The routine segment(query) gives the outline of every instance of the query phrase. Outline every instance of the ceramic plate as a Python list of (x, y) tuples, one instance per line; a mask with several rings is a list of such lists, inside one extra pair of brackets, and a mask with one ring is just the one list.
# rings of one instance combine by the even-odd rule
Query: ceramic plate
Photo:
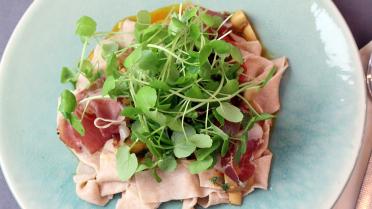
[[(282, 1), (258, 0), (200, 1), (205, 7), (217, 10), (232, 10), (243, 9), (248, 13), (263, 43), (274, 57), (284, 55), (290, 59), (290, 67), (284, 77), (281, 88), (282, 107), (274, 128), (270, 146), (274, 154), (269, 191), (258, 190), (244, 199), (244, 209), (270, 209), (307, 208), (326, 209), (331, 208), (339, 196), (353, 168), (360, 147), (365, 115), (365, 91), (362, 70), (355, 44), (350, 32), (335, 6), (328, 0), (310, 0), (306, 1), (290, 0)], [(2, 60), (0, 72), (0, 147), (1, 165), (12, 191), (22, 208), (29, 209), (89, 209), (98, 208), (82, 201), (75, 194), (75, 186), (72, 180), (77, 162), (71, 152), (57, 139), (55, 118), (58, 94), (64, 88), (59, 83), (60, 68), (65, 65), (73, 66), (80, 54), (81, 42), (74, 34), (75, 21), (82, 15), (88, 15), (97, 19), (99, 31), (109, 30), (121, 17), (135, 14), (140, 9), (150, 10), (176, 2), (172, 0), (151, 1), (145, 0), (130, 1), (122, 0), (53, 0), (35, 0), (18, 25), (8, 45)], [(161, 206), (165, 209), (181, 208), (177, 201)], [(239, 208), (228, 205), (221, 205), (213, 208), (220, 209)], [(115, 200), (105, 207), (111, 209), (115, 208)]]

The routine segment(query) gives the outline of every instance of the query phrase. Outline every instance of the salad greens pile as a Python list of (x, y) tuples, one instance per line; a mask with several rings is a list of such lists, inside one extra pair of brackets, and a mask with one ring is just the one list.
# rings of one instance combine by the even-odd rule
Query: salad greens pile
[[(76, 72), (66, 67), (62, 68), (61, 83), (70, 82), (75, 87), (79, 74), (83, 75), (92, 83), (103, 76), (105, 80), (102, 89), (102, 98), (124, 98), (129, 101), (130, 105), (125, 106), (121, 114), (130, 120), (131, 137), (117, 151), (117, 169), (121, 180), (127, 180), (137, 172), (145, 170), (151, 170), (154, 177), (160, 182), (161, 178), (157, 175), (157, 168), (166, 171), (174, 171), (177, 166), (177, 159), (191, 158), (196, 160), (188, 165), (188, 170), (194, 174), (204, 171), (214, 166), (219, 155), (224, 156), (228, 152), (229, 146), (233, 144), (239, 147), (234, 158), (237, 162), (246, 151), (248, 136), (248, 130), (258, 121), (274, 117), (268, 114), (258, 114), (241, 94), (248, 89), (257, 90), (265, 86), (276, 70), (274, 68), (262, 82), (253, 82), (239, 83), (238, 79), (243, 61), (242, 56), (238, 48), (223, 40), (218, 32), (231, 16), (224, 19), (219, 16), (209, 15), (207, 11), (197, 6), (190, 5), (186, 8), (180, 7), (179, 12), (173, 12), (162, 22), (152, 23), (151, 14), (146, 11), (139, 11), (136, 17), (135, 34), (135, 43), (122, 49), (115, 41), (101, 44), (103, 57), (108, 64), (104, 72), (96, 71), (89, 60), (83, 58), (89, 41), (102, 35), (96, 32), (96, 23), (92, 18), (85, 16), (78, 19), (76, 33), (83, 41), (83, 52)], [(61, 95), (59, 110), (79, 134), (84, 135), (84, 128), (74, 112), (77, 103), (73, 93), (69, 90), (64, 90)], [(228, 135), (223, 129), (226, 123), (239, 123), (241, 132)], [(139, 143), (146, 144), (146, 149), (140, 153), (132, 153), (132, 148)], [(131, 52), (122, 64), (118, 61), (118, 56)], [(244, 112), (240, 109), (242, 103), (249, 109)]]

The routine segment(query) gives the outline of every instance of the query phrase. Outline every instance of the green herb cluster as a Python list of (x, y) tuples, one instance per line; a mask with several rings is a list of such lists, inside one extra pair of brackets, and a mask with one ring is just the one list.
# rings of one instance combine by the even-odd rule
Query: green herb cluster
[[(150, 13), (146, 11), (138, 11), (135, 29), (135, 43), (125, 48), (120, 48), (115, 42), (102, 45), (103, 56), (107, 63), (104, 75), (94, 71), (89, 61), (83, 59), (87, 43), (96, 33), (96, 24), (90, 17), (83, 17), (79, 19), (76, 33), (80, 36), (83, 43), (83, 54), (76, 72), (63, 67), (61, 81), (76, 84), (77, 74), (82, 73), (92, 83), (98, 78), (102, 76), (106, 77), (102, 90), (102, 96), (114, 99), (119, 97), (129, 99), (130, 105), (123, 108), (122, 115), (131, 119), (130, 125), (131, 133), (131, 144), (121, 146), (117, 153), (117, 167), (119, 176), (123, 180), (127, 180), (137, 172), (150, 169), (156, 180), (161, 180), (156, 172), (158, 168), (164, 171), (174, 171), (177, 166), (177, 159), (188, 158), (196, 159), (188, 167), (189, 171), (194, 174), (208, 169), (214, 166), (217, 161), (217, 156), (226, 154), (231, 144), (241, 145), (236, 155), (237, 162), (246, 151), (246, 145), (248, 138), (248, 131), (255, 122), (268, 119), (274, 116), (266, 114), (257, 114), (246, 99), (241, 95), (245, 90), (262, 88), (275, 72), (274, 68), (262, 82), (250, 82), (239, 84), (238, 77), (243, 60), (239, 49), (223, 40), (219, 40), (218, 31), (224, 20), (219, 16), (212, 16), (197, 6), (190, 6), (170, 14), (165, 21), (157, 23), (152, 23)], [(83, 128), (73, 113), (76, 106), (76, 99), (69, 90), (62, 92), (60, 110), (80, 134), (84, 134)], [(241, 124), (242, 134), (229, 136), (221, 129), (226, 121)], [(131, 148), (141, 141), (148, 148), (141, 156), (131, 152)], [(125, 72), (119, 71), (118, 57), (129, 50), (133, 50), (121, 66), (125, 68)], [(248, 113), (243, 113), (237, 104), (245, 102), (249, 109)]]

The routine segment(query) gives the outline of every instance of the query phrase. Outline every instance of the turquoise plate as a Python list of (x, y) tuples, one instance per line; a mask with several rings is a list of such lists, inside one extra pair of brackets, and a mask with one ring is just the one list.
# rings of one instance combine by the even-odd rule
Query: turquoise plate
[[(361, 65), (355, 43), (347, 26), (332, 2), (328, 0), (309, 0), (305, 1), (291, 0), (280, 1), (266, 0), (235, 0), (223, 1), (211, 0), (205, 1), (199, 0), (205, 7), (217, 10), (231, 10), (243, 9), (249, 14), (263, 43), (274, 56), (287, 56), (290, 61), (290, 67), (284, 77), (281, 88), (282, 107), (272, 135), (270, 146), (274, 154), (269, 191), (259, 190), (245, 198), (243, 209), (306, 209), (330, 209), (342, 191), (352, 170), (360, 148), (365, 116), (365, 90)], [(82, 15), (90, 15), (98, 21), (100, 31), (108, 30), (122, 17), (135, 14), (140, 9), (154, 9), (176, 2), (172, 0), (151, 1), (147, 0), (126, 1), (122, 0), (69, 0), (36, 0), (25, 14), (15, 31), (8, 45), (2, 60), (0, 72), (0, 145), (1, 165), (12, 191), (23, 209), (91, 209), (98, 208), (82, 201), (75, 194), (72, 178), (77, 164), (75, 158), (63, 144), (57, 139), (55, 122), (58, 93), (64, 88), (59, 83), (60, 68), (65, 65), (72, 66), (80, 55), (81, 45), (80, 41), (74, 34), (75, 21)], [(178, 202), (163, 204), (164, 209), (181, 208)], [(228, 205), (221, 205), (213, 208), (223, 209), (240, 208)], [(106, 208), (112, 209), (116, 206), (113, 200)]]

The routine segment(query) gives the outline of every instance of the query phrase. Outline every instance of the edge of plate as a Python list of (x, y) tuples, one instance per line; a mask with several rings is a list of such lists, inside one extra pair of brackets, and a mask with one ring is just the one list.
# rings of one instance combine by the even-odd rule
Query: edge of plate
[[(9, 52), (13, 50), (13, 45), (14, 41), (18, 38), (19, 34), (19, 31), (24, 27), (22, 26), (26, 24), (28, 18), (34, 13), (34, 11), (39, 5), (40, 0), (33, 0), (25, 12), (21, 17), (15, 28), (12, 33), (4, 50), (2, 57), (0, 57), (0, 78), (3, 77), (3, 74), (5, 70), (4, 64), (8, 57)], [(18, 205), (22, 208), (27, 208), (25, 203), (23, 203), (22, 199), (19, 194), (18, 190), (14, 187), (10, 180), (11, 178), (9, 174), (7, 164), (5, 163), (3, 154), (0, 151), (0, 166), (7, 184)], [(3, 133), (2, 128), (0, 125), (0, 133)], [(2, 112), (0, 108), (0, 117), (1, 119)]]
[[(354, 37), (352, 34), (351, 30), (346, 21), (337, 7), (333, 1), (328, 0), (323, 3), (330, 9), (331, 9), (340, 26), (344, 32), (345, 38), (349, 41), (350, 47), (354, 50), (350, 52), (354, 55), (358, 55), (359, 59), (357, 59), (356, 67), (360, 69), (357, 70), (361, 71), (362, 81), (366, 80), (365, 79), (365, 75), (362, 63), (359, 55), (359, 51)], [(361, 130), (358, 137), (359, 139), (357, 147), (358, 147), (358, 151), (357, 155), (353, 159), (354, 162), (353, 167), (349, 172), (347, 180), (344, 184), (342, 190), (338, 193), (337, 198), (333, 204), (332, 204), (331, 208), (334, 208), (337, 203), (345, 190), (347, 185), (351, 178), (352, 174), (356, 167), (356, 163), (360, 156), (362, 146), (363, 138), (366, 129), (367, 113), (367, 94), (366, 89), (365, 82), (363, 82), (364, 86), (362, 87), (363, 91), (363, 95), (361, 103), (363, 105), (362, 114), (363, 121)]]
[[(17, 38), (20, 31), (28, 18), (32, 15), (34, 10), (39, 7), (40, 0), (34, 0), (30, 5), (26, 11), (22, 16), (20, 20), (16, 26), (6, 46), (3, 54), (0, 60), (0, 79), (4, 70), (4, 60), (7, 60), (8, 55), (8, 51), (11, 51), (13, 43)], [(344, 18), (336, 6), (333, 1), (322, 1), (334, 13), (336, 18), (343, 30), (348, 41), (350, 41), (351, 48), (353, 49), (352, 54), (359, 55), (359, 52), (354, 38)], [(366, 93), (366, 89), (364, 86), (363, 91), (364, 98), (362, 102), (364, 107), (362, 111), (362, 115), (364, 115), (363, 127), (359, 135), (360, 140), (358, 145), (358, 154), (353, 158), (354, 163), (353, 168), (350, 172), (347, 180), (344, 184), (343, 189), (339, 192), (338, 197), (333, 204), (332, 207), (333, 208), (339, 199), (351, 177), (351, 175), (355, 169), (357, 159), (359, 159), (362, 142), (362, 138), (364, 134), (366, 127), (366, 110), (367, 106)], [(6, 163), (4, 163), (2, 152), (0, 152), (0, 164), (3, 174), (12, 194), (21, 208), (26, 208), (26, 204), (23, 203), (22, 199), (19, 195), (18, 191), (14, 187), (10, 180), (9, 182), (10, 177), (7, 168)], [(357, 62), (357, 68), (362, 71), (363, 81), (364, 79), (364, 73), (362, 64), (359, 58)], [(2, 131), (0, 125), (0, 133)], [(1, 109), (0, 111), (0, 118), (1, 116)]]

